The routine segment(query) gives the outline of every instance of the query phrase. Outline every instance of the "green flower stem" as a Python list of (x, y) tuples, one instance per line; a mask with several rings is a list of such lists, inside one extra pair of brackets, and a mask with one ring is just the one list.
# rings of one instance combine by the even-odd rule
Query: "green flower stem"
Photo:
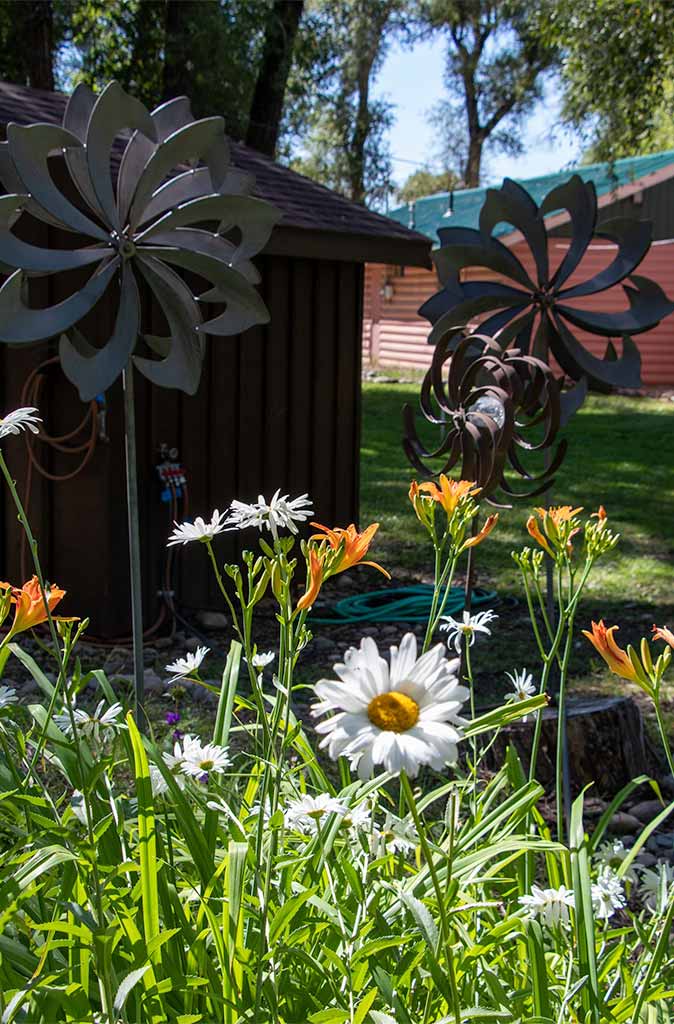
[(653, 699), (655, 713), (660, 734), (668, 764), (670, 772), (674, 777), (674, 760), (671, 748), (667, 734), (666, 725), (663, 717), (658, 694)]
[(441, 562), (442, 548), (434, 541), (434, 589), (430, 614), (428, 620), (426, 631), (422, 648), (422, 653), (426, 652), (430, 646), (435, 626), (435, 621), (439, 595), (441, 575)]
[[(26, 535), (47, 618), (48, 626), (55, 651), (58, 656), (59, 670), (57, 680), (47, 712), (46, 719), (29, 767), (30, 775), (46, 743), (48, 725), (51, 721), (58, 694), (66, 691), (65, 707), (70, 720), (76, 759), (81, 782), (86, 818), (86, 826), (91, 857), (91, 866), (94, 885), (94, 897), (97, 921), (100, 929), (104, 928), (102, 889), (96, 861), (90, 798), (85, 781), (85, 773), (77, 725), (67, 692), (66, 681), (67, 659), (61, 649), (58, 633), (47, 599), (44, 578), (38, 553), (38, 547), (14, 481), (0, 450), (0, 470), (6, 482), (16, 508), (19, 520)], [(96, 943), (94, 943), (96, 964), (106, 1013), (112, 1014), (114, 999), (112, 981), (109, 971), (109, 959), (106, 948), (106, 955), (101, 957)]]
[(428, 867), (436, 898), (441, 924), (441, 928), (449, 977), (449, 982), (452, 995), (452, 1010), (455, 1024), (461, 1024), (461, 1009), (456, 977), (449, 922), (447, 918), (444, 896), (437, 874), (433, 858), (416, 804), (410, 782), (405, 771), (400, 772), (400, 784), (417, 831), (420, 841), (425, 861)]

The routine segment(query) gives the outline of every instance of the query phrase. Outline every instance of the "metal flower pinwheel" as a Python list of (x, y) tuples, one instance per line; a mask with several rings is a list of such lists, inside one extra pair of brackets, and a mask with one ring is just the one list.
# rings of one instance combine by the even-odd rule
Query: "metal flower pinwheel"
[[(430, 450), (419, 437), (412, 408), (408, 404), (404, 408), (405, 435), (403, 447), (412, 465), (425, 476), (448, 472), (460, 465), (460, 479), (473, 481), (480, 489), (480, 497), (493, 505), (504, 506), (495, 496), (501, 491), (509, 498), (531, 498), (549, 487), (566, 451), (566, 442), (561, 441), (541, 473), (535, 475), (525, 467), (520, 453), (552, 450), (560, 423), (560, 386), (547, 364), (512, 347), (503, 353), (496, 340), (481, 334), (471, 334), (458, 338), (448, 334), (436, 347), (432, 364), (423, 381), (420, 399), (421, 414), (426, 421), (441, 428), (440, 444)], [(525, 493), (516, 492), (504, 476), (507, 464), (522, 479), (534, 486)]]
[[(0, 197), (0, 262), (11, 274), (0, 289), (0, 340), (20, 345), (60, 335), (61, 367), (86, 401), (98, 395), (122, 375), (124, 380), (132, 596), (137, 710), (143, 701), (142, 622), (132, 366), (157, 385), (195, 393), (200, 380), (205, 335), (232, 335), (269, 320), (268, 310), (254, 287), (260, 278), (249, 259), (263, 248), (280, 213), (271, 205), (248, 195), (254, 179), (231, 166), (222, 116), (194, 120), (187, 97), (172, 99), (151, 112), (113, 81), (97, 96), (84, 84), (77, 87), (67, 102), (62, 124), (7, 125), (7, 141), (0, 144), (0, 178), (11, 194)], [(30, 278), (92, 268), (91, 273), (77, 290), (56, 305), (33, 309), (30, 304)], [(75, 326), (92, 311), (107, 290), (114, 287), (118, 300), (112, 334), (100, 349), (92, 345)], [(41, 248), (27, 243), (13, 229), (26, 216), (75, 237), (72, 249)], [(142, 331), (139, 277), (149, 286), (163, 312), (170, 333), (164, 338)], [(196, 298), (176, 270), (191, 271), (210, 286)], [(50, 173), (49, 158), (60, 154), (68, 174), (61, 190)], [(225, 308), (211, 319), (204, 319), (199, 302), (222, 304)]]
[[(489, 314), (478, 326), (481, 333), (495, 337), (503, 350), (513, 343), (523, 352), (548, 361), (550, 350), (561, 368), (574, 382), (584, 378), (606, 386), (637, 387), (640, 383), (640, 356), (631, 336), (650, 329), (674, 310), (674, 306), (655, 282), (633, 273), (651, 246), (651, 224), (623, 217), (607, 222), (597, 230), (597, 199), (594, 185), (574, 174), (567, 182), (549, 191), (539, 207), (524, 188), (507, 178), (500, 189), (489, 189), (480, 214), (479, 229), (446, 227), (438, 231), (441, 247), (432, 255), (442, 287), (418, 312), (433, 324), (428, 343), (435, 343), (482, 315)], [(568, 283), (595, 236), (616, 243), (618, 250), (609, 265), (589, 279), (575, 284)], [(571, 228), (570, 246), (558, 266), (552, 270), (549, 255), (550, 238), (544, 217), (566, 210)], [(569, 304), (622, 283), (629, 308), (612, 312), (591, 311)], [(531, 252), (533, 269), (530, 273), (513, 252), (493, 235), (496, 226), (505, 223), (522, 234)], [(610, 342), (603, 360), (592, 354), (573, 333), (574, 327), (598, 336), (622, 338), (622, 353), (619, 358)], [(499, 278), (461, 280), (461, 272), (469, 267), (489, 270)]]

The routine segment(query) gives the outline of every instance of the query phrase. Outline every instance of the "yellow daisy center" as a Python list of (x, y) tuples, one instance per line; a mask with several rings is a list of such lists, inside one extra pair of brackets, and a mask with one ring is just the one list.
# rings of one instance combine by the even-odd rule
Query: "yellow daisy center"
[(373, 724), (381, 730), (399, 733), (405, 732), (415, 725), (419, 717), (419, 706), (411, 697), (399, 691), (391, 691), (372, 698), (368, 706), (368, 717)]
[(205, 759), (200, 762), (199, 767), (204, 771), (209, 771), (213, 769), (214, 765), (214, 761), (211, 759)]

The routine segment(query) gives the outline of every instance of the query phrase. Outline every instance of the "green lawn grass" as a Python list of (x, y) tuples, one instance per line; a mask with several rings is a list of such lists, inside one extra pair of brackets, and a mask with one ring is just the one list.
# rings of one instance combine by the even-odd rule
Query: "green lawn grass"
[[(609, 515), (611, 527), (622, 536), (617, 550), (598, 566), (588, 586), (579, 617), (583, 626), (593, 617), (621, 624), (620, 640), (634, 642), (649, 631), (652, 622), (674, 624), (674, 402), (617, 396), (591, 396), (564, 432), (569, 450), (553, 486), (552, 503), (582, 505), (588, 513), (603, 503)], [(380, 521), (375, 557), (390, 569), (394, 576), (428, 578), (432, 564), (427, 536), (415, 518), (407, 499), (408, 482), (415, 475), (401, 448), (401, 409), (405, 401), (417, 406), (419, 384), (364, 383), (361, 480), (361, 523)], [(510, 552), (532, 542), (524, 529), (529, 507), (541, 501), (536, 499), (502, 511), (497, 529), (477, 551), (478, 582), (499, 592), (499, 612), (509, 628), (500, 630), (498, 652), (484, 651), (488, 668), (518, 667), (532, 656), (518, 576)], [(583, 640), (579, 640), (572, 670), (577, 675), (587, 675), (588, 665), (598, 668)], [(597, 672), (599, 682), (605, 673)]]

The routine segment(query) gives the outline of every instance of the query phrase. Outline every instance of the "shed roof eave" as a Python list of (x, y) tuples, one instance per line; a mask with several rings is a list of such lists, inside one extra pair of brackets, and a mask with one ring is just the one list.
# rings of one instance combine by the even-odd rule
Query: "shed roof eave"
[(339, 231), (304, 229), (293, 226), (284, 226), (282, 222), (275, 228), (263, 254), (357, 262), (419, 267), (432, 270), (431, 251), (431, 241), (418, 233), (416, 238), (379, 237)]

